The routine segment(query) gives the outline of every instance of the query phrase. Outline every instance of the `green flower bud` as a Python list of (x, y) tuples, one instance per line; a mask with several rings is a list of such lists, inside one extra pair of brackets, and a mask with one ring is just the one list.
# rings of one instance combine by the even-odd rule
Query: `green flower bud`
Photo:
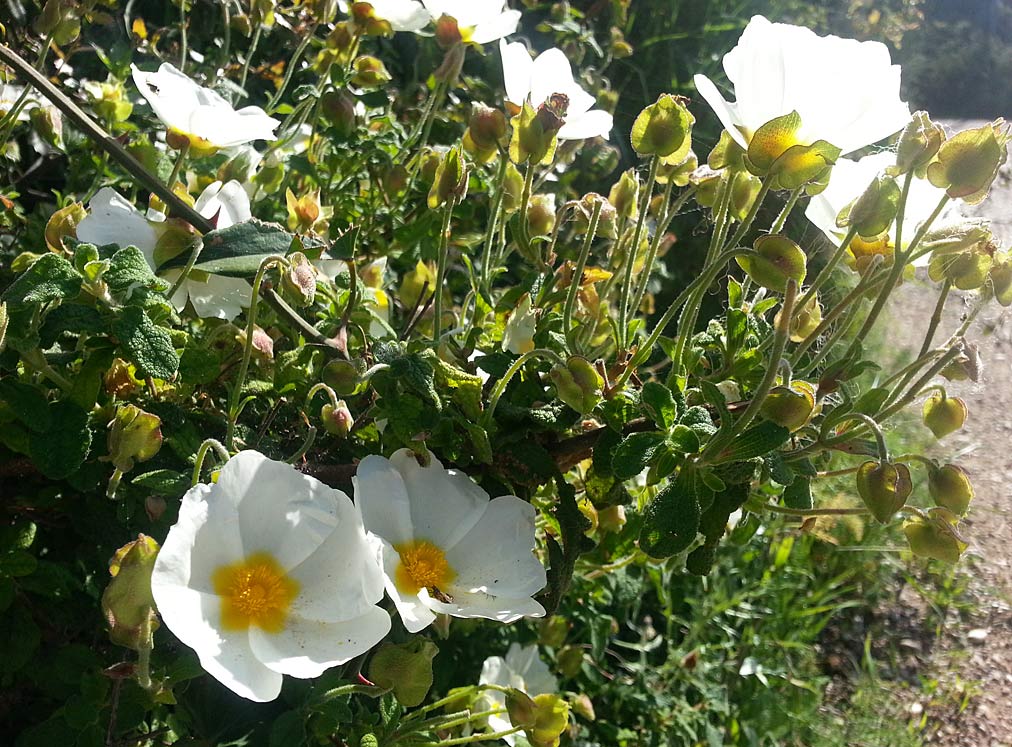
[(640, 183), (635, 169), (629, 169), (622, 174), (619, 180), (611, 188), (608, 200), (614, 207), (619, 217), (630, 219), (635, 219), (638, 214), (638, 206)]
[(556, 199), (554, 194), (539, 194), (531, 197), (528, 204), (527, 219), (528, 232), (532, 236), (547, 236), (553, 231), (556, 220)]
[(695, 153), (690, 150), (682, 161), (676, 163), (662, 162), (658, 168), (657, 175), (657, 182), (661, 184), (666, 184), (673, 181), (676, 186), (683, 187), (689, 183), (691, 175), (699, 166), (698, 159)]
[(966, 403), (960, 397), (947, 397), (944, 392), (936, 391), (923, 403), (922, 418), (925, 425), (930, 429), (937, 439), (941, 439), (947, 435), (959, 430), (963, 427), (968, 413)]
[(960, 516), (964, 515), (975, 494), (973, 486), (966, 471), (957, 465), (947, 464), (937, 468), (929, 469), (928, 476), (929, 492), (936, 505), (947, 509)]
[(761, 187), (761, 180), (745, 171), (736, 171), (731, 176), (731, 198), (729, 207), (732, 218), (740, 222), (746, 218), (758, 197)]
[(315, 299), (316, 287), (317, 288), (315, 270), (305, 254), (298, 251), (288, 256), (289, 267), (282, 272), (282, 287), (298, 307), (305, 307), (311, 305)]
[(904, 522), (903, 531), (913, 554), (919, 557), (930, 558), (949, 563), (956, 563), (968, 546), (956, 532), (957, 517), (945, 508), (930, 509), (928, 519), (917, 517)]
[(558, 747), (562, 733), (566, 731), (569, 723), (569, 704), (558, 695), (545, 693), (535, 696), (533, 700), (534, 706), (534, 722), (530, 726), (526, 726), (524, 731), (532, 747)]
[(565, 118), (569, 103), (568, 97), (563, 94), (554, 94), (545, 102), (540, 104), (536, 110), (529, 102), (524, 102), (522, 109), (511, 121), (513, 131), (509, 150), (510, 158), (514, 163), (547, 164), (552, 163), (557, 145), (557, 134), (565, 122)]
[[(822, 321), (822, 310), (817, 298), (813, 296), (802, 308), (796, 310), (791, 320), (790, 337), (791, 342), (801, 342), (816, 330)], [(779, 324), (781, 316), (781, 310), (775, 315), (775, 323)]]
[(605, 382), (593, 365), (583, 357), (571, 356), (567, 361), (565, 366), (555, 365), (549, 375), (556, 387), (559, 398), (568, 405), (578, 412), (585, 415), (591, 412), (602, 400), (601, 390)]
[(44, 142), (53, 147), (59, 149), (63, 147), (63, 127), (62, 114), (53, 106), (39, 106), (32, 109), (29, 113), (30, 121), (36, 132)]
[(511, 162), (507, 164), (506, 173), (503, 184), (504, 193), (503, 200), (503, 209), (509, 214), (516, 212), (519, 208), (521, 203), (524, 183), (524, 178), (514, 164)]
[(696, 118), (687, 109), (688, 98), (667, 94), (662, 94), (655, 103), (644, 108), (634, 122), (631, 133), (631, 143), (635, 151), (641, 155), (657, 155), (669, 163), (681, 163), (689, 153), (691, 146), (691, 130)]
[(104, 82), (92, 81), (86, 81), (82, 83), (82, 87), (89, 96), (93, 110), (104, 120), (111, 123), (125, 122), (130, 116), (133, 110), (133, 105), (129, 100), (127, 92), (122, 82), (110, 75)]
[(987, 281), (992, 266), (995, 249), (993, 245), (989, 244), (983, 247), (955, 254), (941, 254), (932, 256), (928, 266), (928, 276), (936, 282), (945, 279), (950, 280), (955, 287), (962, 290), (971, 290), (979, 288)]
[(356, 58), (353, 64), (353, 74), (351, 78), (351, 84), (361, 88), (377, 88), (381, 87), (390, 81), (391, 77), (383, 62), (378, 58), (366, 55)]
[(476, 102), (472, 107), (472, 112), (463, 139), (463, 146), (465, 151), (480, 163), (486, 163), (492, 160), (506, 142), (507, 125), (506, 116), (500, 111)]
[(428, 197), (428, 206), (433, 209), (437, 208), (452, 198), (456, 201), (461, 201), (467, 192), (468, 174), (467, 165), (459, 147), (450, 148), (439, 163)]
[(321, 98), (321, 107), (324, 115), (342, 136), (347, 137), (357, 128), (357, 116), (355, 110), (355, 100), (344, 91), (334, 90), (328, 90)]
[(923, 179), (925, 169), (935, 156), (945, 139), (945, 133), (942, 125), (932, 122), (926, 111), (917, 111), (901, 134), (897, 146), (897, 164), (888, 171), (893, 176), (899, 176), (912, 171)]
[(632, 45), (627, 42), (621, 30), (617, 27), (612, 26), (610, 30), (610, 48), (613, 59), (622, 59), (630, 57), (634, 51)]
[(1005, 308), (1012, 304), (1012, 260), (1005, 252), (997, 252), (989, 272), (989, 279), (996, 301)]
[(529, 728), (534, 726), (536, 719), (536, 705), (533, 699), (522, 691), (511, 687), (506, 694), (506, 707), (510, 722), (515, 727)]
[(1010, 129), (1001, 118), (981, 127), (959, 132), (940, 146), (936, 160), (927, 167), (927, 179), (935, 186), (942, 189), (952, 198), (961, 198), (968, 204), (977, 204), (985, 198), (999, 170), (1007, 158), (1007, 146), (1010, 135)]
[(421, 637), (415, 637), (403, 644), (383, 643), (373, 655), (368, 670), (370, 680), (381, 687), (390, 688), (401, 705), (414, 708), (423, 702), (433, 683), (432, 660), (438, 652), (438, 647), (431, 640)]
[(458, 26), (456, 19), (443, 13), (435, 22), (435, 35), (438, 45), (445, 50), (452, 48), (460, 44), (464, 40)]
[(377, 16), (372, 5), (367, 2), (355, 2), (350, 6), (349, 11), (354, 26), (364, 36), (384, 36), (388, 37), (393, 35), (393, 30), (390, 22)]
[(810, 383), (803, 381), (792, 381), (789, 386), (780, 386), (774, 387), (763, 401), (760, 412), (765, 418), (792, 431), (796, 431), (807, 423), (813, 414), (815, 407), (815, 389)]
[(841, 153), (840, 149), (824, 140), (820, 140), (810, 144), (801, 143), (796, 136), (802, 125), (800, 114), (795, 111), (776, 118), (759, 127), (751, 138), (744, 161), (749, 171), (758, 176), (769, 177), (774, 188), (781, 189), (794, 189), (825, 178)]
[(44, 232), (45, 241), (50, 251), (59, 253), (66, 250), (62, 240), (69, 237), (76, 238), (76, 226), (88, 215), (83, 204), (75, 202), (54, 212), (47, 222)]
[(326, 384), (340, 396), (352, 396), (362, 390), (366, 386), (361, 377), (362, 372), (356, 364), (350, 361), (340, 360), (333, 360), (326, 364), (321, 372), (322, 382)]
[(959, 353), (938, 374), (951, 381), (957, 381), (970, 380), (974, 382), (979, 381), (982, 365), (977, 345), (963, 340), (960, 344)]
[(580, 672), (584, 659), (584, 653), (583, 649), (577, 646), (565, 646), (557, 653), (556, 662), (556, 667), (561, 674), (568, 678), (573, 678)]
[(608, 238), (617, 238), (617, 222), (618, 214), (616, 209), (609, 200), (597, 193), (590, 192), (584, 195), (578, 204), (578, 208), (573, 214), (573, 227), (576, 235), (585, 235), (590, 227), (590, 220), (596, 207), (597, 203), (601, 203), (601, 208), (597, 226), (597, 236)]
[(153, 457), (160, 449), (162, 443), (161, 422), (158, 416), (144, 411), (134, 405), (124, 405), (119, 407), (111, 424), (108, 437), (109, 461), (118, 469), (123, 472), (131, 470), (136, 462), (143, 462)]
[(786, 291), (788, 280), (793, 279), (800, 286), (806, 275), (807, 258), (803, 250), (789, 238), (781, 234), (769, 234), (758, 237), (754, 245), (754, 249), (758, 256), (740, 256), (735, 260), (757, 285), (782, 293)]
[(574, 696), (571, 701), (571, 708), (577, 715), (586, 720), (592, 722), (596, 720), (596, 714), (594, 709), (592, 700), (585, 693), (581, 693)]
[(101, 606), (108, 625), (110, 638), (113, 643), (135, 650), (150, 649), (152, 645), (152, 633), (158, 626), (154, 601), (151, 591), (151, 575), (159, 547), (157, 541), (140, 533), (136, 540), (125, 545), (118, 550), (110, 562), (109, 569), (112, 579), (102, 595)]
[(339, 400), (336, 407), (330, 403), (324, 404), (321, 410), (321, 418), (325, 430), (332, 435), (343, 438), (347, 436), (354, 424), (354, 420), (351, 413), (344, 400)]
[(853, 202), (843, 208), (837, 218), (836, 225), (842, 228), (853, 226), (859, 236), (866, 238), (873, 238), (885, 233), (892, 224), (896, 217), (902, 192), (899, 186), (892, 177), (880, 175), (874, 179), (864, 192)]
[(716, 204), (716, 194), (724, 172), (715, 170), (704, 164), (695, 170), (690, 176), (690, 183), (696, 187), (695, 199), (698, 204), (703, 207), (713, 208)]
[(725, 129), (720, 136), (718, 142), (707, 156), (706, 165), (714, 171), (720, 171), (726, 169), (733, 171), (746, 170), (745, 161), (746, 152), (731, 136)]
[(962, 220), (937, 227), (930, 228), (925, 234), (919, 245), (919, 250), (930, 250), (932, 256), (948, 255), (977, 250), (990, 244), (993, 238), (989, 221), (982, 218), (963, 218)]
[(889, 462), (867, 461), (860, 466), (856, 475), (858, 493), (873, 516), (881, 523), (888, 523), (896, 512), (904, 506), (912, 490), (912, 484), (908, 467), (903, 464), (894, 464)]
[(612, 505), (598, 510), (598, 526), (601, 531), (607, 533), (616, 533), (622, 530), (627, 520), (625, 507), (621, 505)]
[(563, 616), (556, 615), (541, 621), (540, 628), (539, 641), (541, 644), (555, 648), (562, 646), (572, 626), (570, 622)]

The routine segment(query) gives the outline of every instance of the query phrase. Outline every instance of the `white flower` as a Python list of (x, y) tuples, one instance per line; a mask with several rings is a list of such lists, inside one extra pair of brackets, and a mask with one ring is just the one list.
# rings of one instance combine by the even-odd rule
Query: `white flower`
[[(490, 684), (517, 689), (525, 693), (532, 698), (538, 695), (556, 693), (558, 689), (557, 681), (539, 655), (538, 646), (533, 644), (522, 648), (517, 642), (510, 645), (505, 658), (496, 656), (487, 658), (483, 663), (479, 684)], [(490, 729), (495, 732), (511, 730), (513, 726), (506, 711), (505, 694), (494, 690), (484, 691), (482, 696), (489, 704), (487, 710), (497, 707), (503, 709), (501, 714), (489, 716), (488, 721)], [(515, 744), (516, 735), (509, 735), (503, 738), (511, 746)]]
[(213, 90), (200, 86), (169, 63), (163, 63), (157, 72), (143, 72), (132, 65), (134, 82), (157, 116), (172, 134), (185, 137), (199, 150), (234, 146), (257, 140), (275, 140), (274, 130), (281, 122), (268, 116), (261, 107), (249, 106), (236, 111), (230, 103)]
[(182, 498), (178, 521), (170, 530), (156, 560), (151, 580), (152, 592), (163, 622), (181, 641), (195, 650), (204, 669), (237, 694), (254, 701), (270, 701), (279, 695), (283, 674), (309, 679), (368, 650), (385, 636), (390, 626), (389, 614), (374, 605), (383, 594), (382, 574), (363, 529), (360, 516), (347, 495), (255, 451), (243, 451), (228, 461), (215, 484), (194, 486)]
[(506, 9), (506, 0), (421, 0), (433, 19), (437, 21), (444, 15), (455, 19), (463, 41), (478, 44), (483, 44), (497, 40), (515, 32), (522, 14), (516, 10)]
[(608, 138), (613, 122), (612, 115), (602, 110), (592, 109), (596, 100), (574, 80), (570, 62), (561, 49), (553, 48), (545, 51), (532, 60), (525, 46), (520, 42), (508, 43), (501, 39), (500, 46), (507, 100), (519, 108), (528, 100), (535, 109), (555, 93), (565, 94), (570, 99), (564, 123), (557, 136), (562, 140), (583, 139), (598, 136)]
[[(376, 18), (387, 21), (393, 31), (408, 32), (416, 32), (427, 26), (432, 17), (419, 0), (368, 0), (367, 4), (372, 6)], [(339, 5), (343, 13), (349, 14), (350, 4), (345, 0), (340, 0)]]
[(435, 613), (512, 622), (524, 616), (542, 617), (546, 610), (530, 596), (545, 586), (547, 572), (531, 551), (535, 543), (534, 531), (535, 509), (528, 503), (510, 494), (490, 500), (490, 496), (461, 471), (447, 470), (431, 455), (428, 467), (420, 466), (411, 450), (401, 449), (388, 459), (373, 454), (360, 462), (355, 480), (355, 496), (367, 530), (380, 546), (387, 590), (409, 632), (418, 632), (435, 620)]
[(899, 99), (900, 67), (891, 64), (888, 48), (878, 42), (864, 42), (832, 36), (820, 37), (808, 28), (771, 22), (758, 15), (750, 20), (735, 48), (723, 57), (724, 70), (734, 87), (735, 103), (728, 103), (706, 76), (697, 74), (694, 79), (697, 90), (712, 108), (733, 138), (744, 148), (755, 131), (763, 124), (797, 110), (802, 126), (796, 136), (797, 142), (807, 145), (822, 139), (841, 149), (844, 154), (878, 141), (900, 130), (910, 119), (909, 107)]
[[(111, 188), (103, 187), (89, 200), (88, 215), (77, 225), (77, 239), (98, 245), (116, 244), (121, 247), (134, 246), (142, 252), (153, 270), (158, 270), (154, 252), (163, 233), (167, 229), (163, 217), (148, 219), (121, 195)], [(178, 310), (183, 310), (189, 297), (198, 316), (208, 318), (234, 319), (250, 302), (253, 287), (243, 279), (192, 272), (170, 300)], [(223, 228), (250, 217), (249, 198), (238, 182), (232, 181), (223, 186), (219, 181), (208, 186), (198, 199), (195, 207), (206, 218), (217, 218), (217, 228)], [(182, 270), (174, 269), (165, 272), (164, 277), (170, 282), (175, 282)]]
[(534, 349), (534, 337), (537, 321), (537, 312), (532, 309), (530, 294), (526, 292), (521, 298), (517, 306), (510, 315), (506, 324), (502, 344), (503, 350), (519, 355), (526, 353)]
[[(845, 237), (847, 229), (836, 226), (837, 217), (842, 209), (861, 196), (874, 179), (895, 163), (896, 155), (890, 151), (867, 156), (859, 160), (839, 159), (834, 167), (827, 188), (812, 198), (805, 212), (806, 217), (828, 237), (838, 247)], [(912, 181), (904, 212), (901, 249), (905, 249), (913, 238), (920, 224), (926, 220), (936, 208), (945, 191), (935, 187), (926, 180), (915, 177)], [(963, 218), (954, 202), (931, 225), (938, 227), (956, 222)], [(929, 259), (927, 255), (914, 261), (914, 265), (926, 265)], [(895, 238), (896, 228), (894, 221), (888, 232), (891, 238)]]
[[(24, 87), (0, 82), (0, 119), (4, 119), (25, 91)], [(38, 99), (34, 94), (29, 94), (24, 105), (17, 118), (20, 122), (28, 121), (30, 110), (40, 105)]]

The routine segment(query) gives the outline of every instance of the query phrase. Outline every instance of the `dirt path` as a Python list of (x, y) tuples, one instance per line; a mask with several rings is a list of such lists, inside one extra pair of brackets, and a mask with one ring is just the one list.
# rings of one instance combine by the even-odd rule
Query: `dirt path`
[[(972, 541), (969, 563), (963, 565), (973, 609), (968, 613), (950, 613), (922, 676), (942, 682), (945, 689), (970, 693), (969, 704), (963, 711), (953, 697), (941, 705), (928, 706), (929, 727), (924, 743), (939, 747), (1012, 747), (1012, 483), (1012, 311), (993, 305), (977, 320), (967, 337), (978, 345), (984, 369), (978, 382), (965, 381), (946, 384), (949, 394), (964, 398), (970, 414), (966, 427), (933, 447), (929, 455), (958, 463), (970, 472), (977, 494), (963, 528)], [(898, 347), (918, 348), (937, 296), (930, 283), (912, 282), (901, 289), (889, 321)], [(1012, 169), (1006, 166), (987, 201), (972, 212), (991, 218), (994, 233), (1006, 250), (1012, 246)], [(969, 299), (950, 298), (938, 339), (957, 327), (969, 307)], [(952, 130), (983, 124), (974, 122), (949, 122)]]

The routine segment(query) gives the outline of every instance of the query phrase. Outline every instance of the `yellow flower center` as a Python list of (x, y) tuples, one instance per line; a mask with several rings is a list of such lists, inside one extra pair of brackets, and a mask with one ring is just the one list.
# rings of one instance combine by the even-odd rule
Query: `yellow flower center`
[(224, 629), (234, 631), (247, 629), (252, 626), (256, 626), (269, 633), (277, 633), (283, 630), (290, 605), (298, 593), (300, 584), (288, 577), (278, 563), (269, 553), (255, 553), (242, 561), (218, 568), (211, 577), (214, 589), (222, 601), (221, 612), (221, 624)]
[(407, 544), (394, 546), (400, 557), (400, 561), (395, 572), (395, 581), (398, 589), (407, 593), (416, 594), (423, 588), (430, 590), (440, 590), (453, 581), (456, 575), (448, 563), (443, 551), (432, 543), (424, 540), (417, 540)]

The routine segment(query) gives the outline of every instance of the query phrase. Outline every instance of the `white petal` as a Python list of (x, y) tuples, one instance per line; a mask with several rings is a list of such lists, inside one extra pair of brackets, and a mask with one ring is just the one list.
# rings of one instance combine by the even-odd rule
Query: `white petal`
[(149, 73), (139, 70), (135, 65), (131, 65), (133, 81), (158, 117), (168, 128), (183, 129), (188, 122), (189, 114), (199, 103), (199, 86), (169, 63), (163, 63), (157, 72)]
[(217, 275), (208, 275), (206, 281), (188, 277), (184, 286), (198, 316), (202, 318), (218, 318), (230, 321), (240, 314), (243, 309), (250, 305), (253, 287), (245, 280)]
[(230, 180), (227, 184), (217, 181), (207, 186), (195, 202), (194, 209), (206, 218), (212, 219), (216, 218), (215, 227), (219, 229), (225, 228), (252, 218), (249, 198), (241, 184), (235, 180)]
[(522, 678), (524, 692), (531, 696), (549, 693), (554, 693), (558, 691), (558, 682), (540, 656), (538, 646), (534, 644), (524, 647), (514, 642), (510, 646), (505, 658), (506, 666)]
[(544, 588), (546, 581), (545, 568), (532, 552), (535, 542), (535, 510), (532, 505), (514, 496), (501, 496), (491, 501), (478, 522), (460, 541), (446, 550), (447, 561), (457, 574), (448, 591), (456, 597), (453, 591), (482, 592), (491, 595), (516, 597), (529, 596)]
[(371, 607), (363, 615), (340, 622), (326, 622), (310, 620), (292, 615), (286, 620), (284, 630), (274, 635), (257, 628), (251, 629), (249, 637), (252, 651), (260, 661), (273, 671), (299, 678), (312, 678), (318, 676), (331, 667), (344, 663), (372, 648), (390, 631), (390, 616), (379, 607)]
[(97, 245), (116, 244), (121, 247), (134, 246), (143, 252), (150, 265), (154, 268), (153, 255), (158, 239), (158, 231), (133, 204), (113, 189), (108, 187), (103, 187), (89, 200), (88, 213), (77, 226), (76, 231), (77, 238), (81, 241)]
[(592, 110), (575, 117), (567, 117), (565, 123), (558, 133), (558, 139), (563, 140), (570, 140), (585, 139), (599, 136), (607, 139), (613, 126), (613, 116), (609, 113), (602, 110)]
[(471, 35), (471, 41), (477, 44), (485, 44), (499, 39), (514, 33), (517, 29), (522, 13), (516, 10), (508, 10), (493, 18), (476, 25)]
[(361, 513), (366, 530), (393, 544), (400, 545), (411, 541), (413, 537), (409, 496), (402, 477), (389, 460), (377, 455), (371, 455), (360, 461), (353, 479), (355, 501)]
[(244, 557), (239, 528), (239, 517), (235, 504), (213, 485), (198, 484), (185, 493), (180, 505), (177, 522), (171, 529), (156, 558), (152, 576), (152, 587), (155, 592), (161, 587), (188, 587), (204, 592), (213, 593), (212, 575), (219, 567), (240, 561)]
[(504, 81), (507, 100), (520, 107), (526, 101), (531, 91), (534, 63), (525, 45), (519, 42), (508, 43), (501, 39), (499, 46), (503, 69)]
[[(529, 597), (517, 597), (493, 596), (481, 592), (467, 593), (457, 591), (451, 583), (448, 588), (453, 599), (452, 603), (443, 602), (430, 598), (425, 600), (426, 606), (436, 612), (464, 618), (480, 618), (494, 620), (507, 624), (514, 622), (524, 617), (542, 617), (547, 613), (541, 604)], [(423, 589), (419, 595), (424, 597), (428, 595)]]
[(724, 128), (741, 147), (747, 149), (748, 144), (739, 128), (740, 120), (734, 105), (727, 102), (710, 79), (704, 75), (696, 74), (693, 78), (694, 84), (698, 92), (709, 105), (717, 116)]
[(346, 497), (342, 496), (336, 506), (338, 525), (325, 541), (304, 561), (290, 570), (289, 575), (300, 584), (300, 593), (293, 602), (292, 613), (302, 618), (330, 622), (349, 620), (365, 614), (382, 598), (384, 590), (384, 576), (381, 564), (379, 547), (367, 539), (358, 510)]
[(402, 594), (394, 582), (396, 570), (400, 562), (400, 557), (389, 543), (380, 540), (382, 549), (382, 559), (385, 577), (385, 588), (392, 601), (407, 631), (411, 633), (419, 632), (432, 623), (435, 619), (435, 615), (428, 607), (419, 595), (407, 594)]
[(269, 459), (257, 451), (244, 451), (231, 458), (221, 470), (215, 488), (236, 506), (239, 514), (239, 528), (245, 557), (261, 552), (267, 553), (286, 571), (298, 565), (316, 551), (338, 524), (336, 503), (341, 499), (348, 500), (344, 494), (309, 476), (296, 471), (291, 465)]
[(250, 637), (246, 631), (224, 636), (220, 635), (220, 602), (217, 596), (179, 587), (160, 588), (156, 598), (161, 616), (166, 625), (181, 641), (195, 650), (205, 671), (240, 696), (256, 702), (267, 702), (275, 699), (281, 691), (282, 676), (261, 663), (250, 647)]
[(370, 0), (369, 4), (373, 6), (376, 16), (389, 22), (393, 31), (412, 32), (420, 30), (426, 26), (431, 19), (429, 14), (421, 3), (416, 0)]
[(439, 461), (430, 453), (430, 464), (426, 467), (422, 467), (409, 449), (401, 449), (391, 456), (391, 464), (401, 475), (409, 497), (413, 538), (428, 541), (445, 551), (453, 547), (477, 523), (489, 502), (489, 495), (461, 471), (444, 469)]

